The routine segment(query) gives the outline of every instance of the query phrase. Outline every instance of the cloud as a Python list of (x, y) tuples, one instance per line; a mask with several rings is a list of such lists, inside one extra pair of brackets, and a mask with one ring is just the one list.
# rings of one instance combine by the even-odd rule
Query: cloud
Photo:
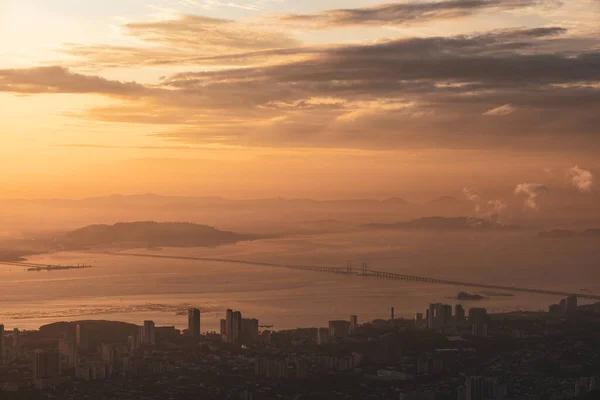
[(502, 221), (503, 214), (504, 214), (508, 207), (504, 201), (500, 200), (492, 200), (488, 202), (488, 206), (489, 210), (487, 214), (487, 217), (496, 222)]
[(406, 2), (383, 4), (371, 7), (348, 9), (333, 9), (324, 11), (318, 14), (288, 14), (279, 16), (278, 21), (291, 23), (302, 29), (316, 28), (325, 29), (336, 27), (359, 26), (404, 25), (435, 20), (445, 20), (470, 16), (479, 12), (488, 11), (492, 12), (505, 11), (523, 8), (545, 6), (559, 6), (560, 2), (551, 0), (547, 1), (539, 0), (446, 0), (442, 1)]
[(491, 116), (503, 116), (508, 115), (516, 111), (516, 108), (514, 107), (511, 104), (507, 104), (502, 106), (491, 109), (482, 114), (484, 115)]
[(550, 189), (543, 184), (529, 183), (524, 183), (516, 186), (515, 193), (517, 195), (524, 195), (526, 198), (525, 202), (525, 206), (532, 209), (537, 210), (539, 209), (539, 205), (537, 203), (537, 199), (540, 194), (545, 193)]
[[(0, 90), (36, 93), (101, 93), (131, 100), (89, 110), (76, 116), (100, 121), (162, 125), (166, 128), (159, 137), (185, 144), (224, 143), (235, 145), (277, 147), (297, 146), (378, 149), (446, 148), (461, 149), (509, 148), (545, 150), (600, 149), (600, 116), (597, 112), (600, 102), (600, 51), (595, 47), (600, 41), (569, 37), (560, 26), (530, 29), (502, 30), (476, 34), (444, 37), (405, 38), (374, 43), (258, 50), (232, 54), (203, 55), (198, 50), (193, 57), (215, 65), (236, 57), (240, 64), (275, 59), (274, 63), (199, 71), (195, 69), (166, 76), (157, 85), (147, 86), (79, 74), (63, 68), (0, 71)], [(509, 106), (519, 110), (507, 118), (496, 118), (490, 123), (489, 111)], [(568, 132), (569, 141), (561, 140)]]
[(479, 212), (481, 208), (480, 203), (482, 199), (481, 194), (474, 189), (470, 188), (463, 188), (463, 193), (467, 199), (475, 204), (475, 212)]
[(147, 22), (128, 23), (120, 27), (124, 35), (142, 42), (138, 46), (92, 45), (65, 43), (60, 50), (64, 54), (78, 58), (83, 65), (92, 63), (96, 66), (111, 67), (130, 67), (134, 65), (241, 65), (275, 60), (281, 58), (292, 59), (313, 51), (309, 48), (300, 48), (301, 42), (291, 37), (287, 33), (272, 26), (267, 27), (263, 24), (244, 22), (186, 14), (182, 14), (169, 19)]
[(260, 50), (296, 46), (300, 43), (282, 32), (274, 29), (268, 29), (263, 26), (223, 19), (212, 18), (201, 16), (184, 14), (175, 19), (159, 21), (130, 23), (123, 27), (125, 33), (146, 42), (163, 45), (169, 48), (185, 48), (212, 54), (224, 51), (239, 50)]
[(592, 189), (593, 183), (593, 175), (591, 171), (580, 168), (577, 165), (567, 171), (567, 177), (573, 185), (583, 192), (588, 192)]
[[(565, 131), (571, 132), (568, 146), (600, 145), (597, 135), (600, 117), (594, 110), (600, 105), (600, 88), (586, 82), (600, 81), (600, 53), (584, 48), (574, 51), (581, 42), (575, 41), (568, 54), (552, 50), (551, 46), (565, 30), (558, 27), (543, 28), (495, 31), (482, 34), (441, 37), (400, 39), (365, 45), (351, 45), (322, 48), (308, 59), (277, 65), (175, 74), (166, 78), (162, 83), (173, 91), (186, 94), (185, 100), (201, 103), (203, 111), (227, 106), (230, 110), (266, 119), (285, 115), (284, 120), (256, 134), (242, 126), (227, 130), (233, 135), (244, 134), (243, 140), (267, 143), (271, 145), (302, 145), (308, 135), (313, 146), (381, 147), (414, 147), (475, 148), (519, 145), (550, 149)], [(499, 103), (520, 110), (510, 118), (500, 118), (491, 125), (487, 112), (498, 108)], [(195, 135), (187, 130), (185, 135), (167, 134), (169, 138), (202, 141), (206, 136), (200, 127)], [(311, 98), (341, 98), (340, 104), (308, 104), (305, 100)], [(347, 104), (372, 103), (373, 107), (348, 110)], [(407, 104), (411, 107), (384, 108), (385, 104)]]
[(0, 92), (7, 92), (28, 94), (47, 93), (85, 93), (100, 94), (112, 96), (129, 96), (150, 95), (150, 90), (143, 85), (133, 82), (123, 82), (105, 79), (100, 77), (84, 75), (72, 72), (65, 68), (57, 66), (50, 67), (40, 67), (24, 69), (8, 69), (0, 70)]

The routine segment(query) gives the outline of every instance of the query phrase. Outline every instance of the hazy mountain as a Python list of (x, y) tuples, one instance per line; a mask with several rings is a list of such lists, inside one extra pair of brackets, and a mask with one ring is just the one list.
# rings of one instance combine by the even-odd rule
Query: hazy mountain
[(405, 222), (399, 222), (390, 224), (380, 223), (375, 223), (362, 225), (362, 227), (370, 229), (420, 229), (443, 230), (460, 230), (473, 229), (482, 230), (515, 229), (518, 227), (505, 225), (488, 220), (476, 218), (466, 217), (447, 218), (441, 217), (427, 217)]
[(210, 226), (189, 223), (173, 222), (162, 223), (152, 222), (135, 222), (131, 223), (118, 223), (114, 225), (91, 225), (68, 233), (54, 239), (56, 245), (66, 249), (113, 246), (122, 247), (194, 247), (215, 246), (255, 239), (250, 235), (242, 235), (234, 232), (222, 231)]

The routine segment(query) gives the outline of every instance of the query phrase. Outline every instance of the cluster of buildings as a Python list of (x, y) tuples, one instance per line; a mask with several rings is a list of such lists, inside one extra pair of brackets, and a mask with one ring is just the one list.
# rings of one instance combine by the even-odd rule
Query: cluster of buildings
[[(600, 312), (577, 306), (577, 299), (568, 298), (550, 307), (550, 313), (509, 315), (489, 314), (485, 308), (471, 308), (467, 311), (463, 306), (434, 303), (413, 319), (395, 318), (393, 307), (389, 319), (360, 323), (356, 314), (345, 320), (332, 320), (323, 328), (300, 328), (288, 331), (262, 331), (257, 319), (243, 317), (242, 312), (228, 309), (220, 322), (220, 333), (201, 333), (201, 310), (192, 307), (187, 314), (187, 329), (181, 331), (172, 326), (158, 326), (152, 321), (144, 321), (140, 326), (115, 322), (58, 323), (37, 331), (22, 332), (15, 330), (8, 332), (0, 325), (0, 392), (23, 390), (62, 390), (58, 398), (73, 399), (97, 386), (127, 392), (128, 398), (183, 398), (192, 393), (201, 393), (204, 398), (272, 398), (446, 400), (561, 400), (597, 394), (600, 371), (600, 354), (597, 350), (597, 333), (600, 328)], [(563, 310), (558, 314), (555, 305)]]
[(243, 318), (241, 312), (228, 309), (226, 312), (225, 319), (220, 319), (220, 334), (223, 341), (232, 344), (254, 343), (258, 339), (259, 331), (259, 320), (252, 318)]
[(454, 305), (454, 314), (452, 305), (439, 303), (432, 303), (426, 311), (425, 316), (421, 313), (415, 314), (415, 325), (418, 327), (425, 327), (429, 329), (440, 331), (455, 329), (458, 327), (462, 327), (466, 324), (471, 325), (471, 332), (473, 336), (484, 337), (488, 336), (488, 316), (486, 308), (470, 308), (467, 316), (465, 309), (461, 304)]

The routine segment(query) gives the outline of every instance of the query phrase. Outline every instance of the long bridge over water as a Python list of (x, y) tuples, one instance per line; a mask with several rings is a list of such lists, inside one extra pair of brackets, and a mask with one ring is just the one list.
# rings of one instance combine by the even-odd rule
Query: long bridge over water
[(408, 281), (421, 283), (438, 284), (468, 287), (529, 293), (560, 296), (565, 297), (573, 295), (583, 299), (600, 300), (600, 295), (566, 292), (550, 290), (478, 283), (450, 280), (438, 278), (411, 275), (381, 271), (373, 270), (369, 269), (367, 263), (362, 263), (361, 269), (357, 271), (353, 269), (350, 263), (345, 267), (308, 266), (270, 263), (235, 259), (181, 256), (159, 255), (136, 253), (103, 253), (117, 256), (140, 257), (166, 259), (219, 262), (272, 267), (335, 274), (377, 278), (388, 280)]

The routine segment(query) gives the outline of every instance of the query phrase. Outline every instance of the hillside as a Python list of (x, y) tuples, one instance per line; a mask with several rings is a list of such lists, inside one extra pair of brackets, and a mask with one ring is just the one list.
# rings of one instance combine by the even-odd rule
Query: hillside
[(518, 227), (505, 225), (491, 221), (482, 219), (467, 217), (446, 218), (442, 217), (427, 217), (405, 222), (400, 222), (388, 224), (384, 223), (375, 223), (362, 225), (363, 228), (372, 229), (420, 229), (443, 230), (473, 230), (471, 229), (484, 230), (515, 229)]
[(80, 249), (94, 247), (165, 247), (210, 247), (233, 243), (246, 240), (252, 240), (256, 237), (226, 231), (222, 231), (210, 226), (178, 222), (134, 222), (130, 223), (118, 223), (114, 225), (91, 225), (68, 233), (54, 239), (56, 245), (64, 249)]

